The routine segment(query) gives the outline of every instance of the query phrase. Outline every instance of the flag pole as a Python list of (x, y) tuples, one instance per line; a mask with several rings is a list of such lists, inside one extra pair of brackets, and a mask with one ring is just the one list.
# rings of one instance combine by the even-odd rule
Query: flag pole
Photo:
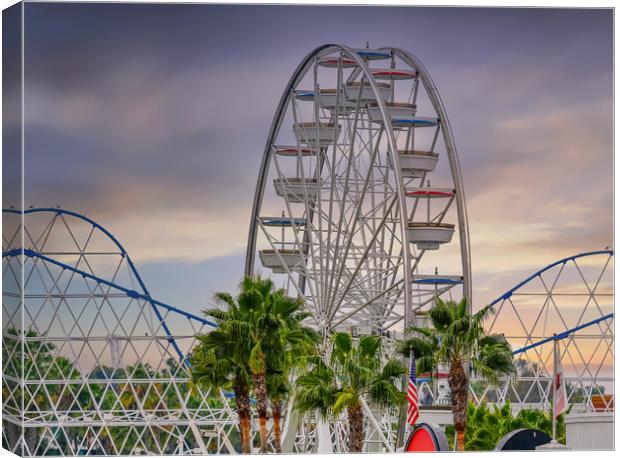
[(558, 354), (557, 349), (558, 343), (555, 332), (553, 335), (553, 368), (552, 391), (552, 404), (551, 408), (552, 418), (552, 442), (556, 442), (556, 432), (557, 422), (555, 413), (555, 409), (557, 398), (557, 390), (559, 387), (557, 386), (558, 376)]
[[(406, 421), (405, 432), (406, 430), (406, 436), (410, 434), (413, 428), (412, 427), (409, 423), (410, 422)], [(412, 350), (410, 350), (409, 355), (409, 369), (411, 370), (412, 363), (412, 359), (415, 357)], [(407, 389), (408, 389), (410, 381), (410, 373), (407, 382)]]

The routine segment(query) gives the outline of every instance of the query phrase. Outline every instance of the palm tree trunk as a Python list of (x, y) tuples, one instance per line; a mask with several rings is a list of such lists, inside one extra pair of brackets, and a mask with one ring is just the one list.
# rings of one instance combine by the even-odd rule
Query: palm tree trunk
[(250, 415), (245, 414), (240, 417), (241, 440), (242, 452), (244, 454), (251, 454), (251, 440)]
[(347, 407), (347, 411), (349, 426), (349, 452), (362, 452), (365, 435), (364, 426), (364, 415), (361, 404), (357, 403), (356, 405)]
[(453, 419), (457, 440), (457, 451), (464, 451), (465, 441), (465, 433), (467, 417), (468, 383), (467, 375), (460, 360), (452, 363), (449, 371), (448, 382), (451, 393)]
[(264, 371), (258, 371), (252, 373), (253, 377), (256, 399), (256, 407), (259, 419), (260, 445), (260, 453), (268, 453), (268, 438), (267, 423), (268, 415), (266, 378)]
[(281, 428), (280, 424), (282, 407), (282, 401), (279, 400), (272, 403), (272, 410), (274, 425), (274, 444), (276, 453), (282, 453), (281, 444)]
[(233, 385), (233, 389), (235, 393), (237, 408), (237, 412), (239, 420), (239, 427), (241, 439), (241, 450), (243, 454), (251, 454), (251, 436), (250, 427), (251, 411), (248, 386), (240, 377), (236, 377)]

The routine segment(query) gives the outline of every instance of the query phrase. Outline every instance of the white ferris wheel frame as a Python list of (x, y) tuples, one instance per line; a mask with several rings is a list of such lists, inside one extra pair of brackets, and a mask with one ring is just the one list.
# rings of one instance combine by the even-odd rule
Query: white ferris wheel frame
[[(287, 110), (294, 97), (294, 90), (314, 65), (315, 69), (321, 57), (340, 52), (341, 59), (349, 59), (355, 62), (357, 72), (363, 74), (363, 80), (368, 83), (374, 94), (382, 119), (388, 147), (388, 153), (392, 164), (398, 164), (398, 148), (390, 116), (387, 111), (385, 102), (379, 94), (377, 83), (366, 62), (356, 50), (340, 44), (325, 44), (308, 53), (296, 68), (284, 90), (272, 122), (267, 139), (259, 171), (251, 216), (246, 255), (245, 276), (253, 276), (255, 272), (256, 249), (260, 214), (273, 152), (273, 147), (281, 128)], [(377, 51), (389, 52), (393, 59), (397, 57), (416, 71), (431, 103), (439, 118), (442, 136), (454, 185), (460, 247), (463, 295), (469, 301), (470, 307), (472, 302), (470, 245), (468, 221), (463, 182), (456, 146), (447, 113), (437, 88), (429, 73), (418, 58), (409, 52), (398, 48), (384, 47)], [(413, 315), (411, 293), (413, 271), (411, 250), (403, 249), (403, 282), (410, 287), (403, 288), (405, 305), (404, 316), (405, 327), (413, 324)], [(394, 167), (393, 171), (397, 184), (397, 204), (401, 210), (407, 208), (405, 201), (406, 197), (400, 167)], [(403, 247), (407, 245), (407, 229), (409, 221), (406, 211), (399, 211), (401, 236)], [(422, 258), (424, 249), (417, 260)]]

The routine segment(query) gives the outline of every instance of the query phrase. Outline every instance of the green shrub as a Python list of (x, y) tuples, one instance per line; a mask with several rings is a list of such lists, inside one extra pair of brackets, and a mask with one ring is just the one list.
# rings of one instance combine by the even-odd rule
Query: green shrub
[[(501, 439), (510, 432), (518, 429), (529, 428), (541, 430), (551, 436), (552, 428), (551, 412), (539, 409), (523, 409), (514, 417), (508, 400), (502, 407), (496, 405), (488, 406), (485, 402), (476, 407), (473, 402), (469, 402), (467, 414), (467, 425), (465, 433), (465, 450), (472, 451), (478, 451), (493, 450)], [(558, 418), (557, 427), (557, 440), (561, 443), (565, 443), (565, 434), (564, 413)], [(448, 425), (445, 430), (450, 444), (454, 444), (454, 429), (453, 425)]]

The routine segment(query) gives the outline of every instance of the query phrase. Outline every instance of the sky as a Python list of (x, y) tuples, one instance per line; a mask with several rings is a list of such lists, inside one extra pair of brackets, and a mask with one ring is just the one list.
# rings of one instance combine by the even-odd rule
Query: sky
[(61, 206), (84, 214), (106, 226), (126, 247), (155, 298), (195, 311), (205, 308), (215, 291), (234, 290), (242, 274), (250, 212), (263, 147), (279, 97), (296, 65), (310, 50), (324, 43), (340, 43), (354, 47), (394, 46), (408, 49), (420, 58), (433, 77), (447, 109), (459, 152), (469, 217), (475, 302), (486, 303), (543, 265), (573, 254), (612, 246), (612, 108), (612, 10), (365, 7), (151, 5), (27, 3), (25, 7), (25, 206)]

